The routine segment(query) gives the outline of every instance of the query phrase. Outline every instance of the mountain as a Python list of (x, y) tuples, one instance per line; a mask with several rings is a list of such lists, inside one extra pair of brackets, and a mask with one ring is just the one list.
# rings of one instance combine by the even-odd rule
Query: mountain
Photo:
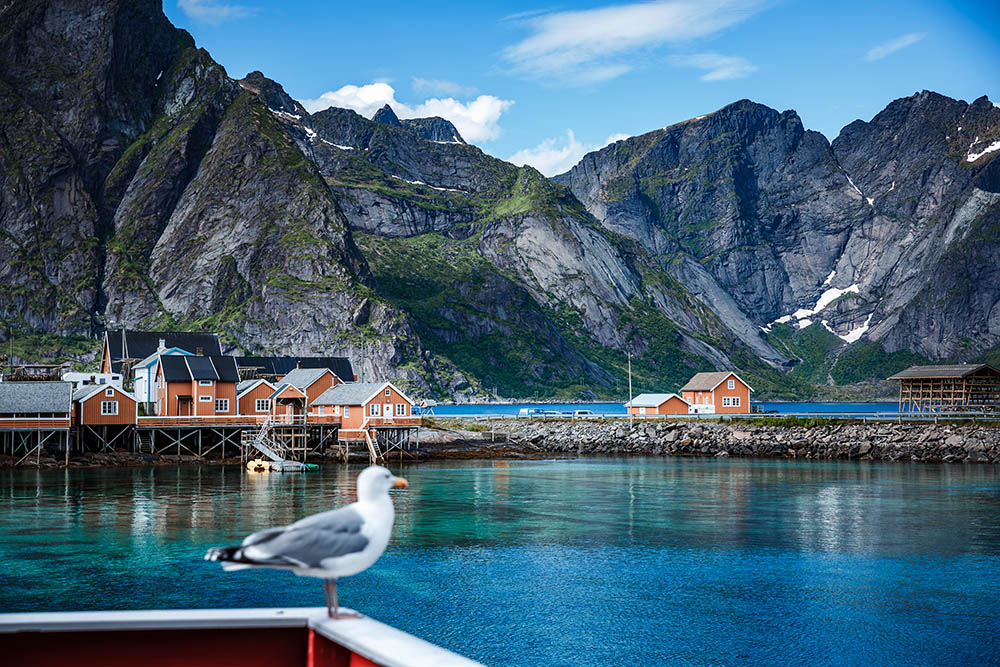
[(630, 354), (637, 389), (675, 389), (695, 371), (737, 367), (762, 395), (790, 398), (816, 395), (818, 385), (846, 385), (875, 378), (914, 359), (971, 359), (995, 353), (1000, 332), (997, 286), (1000, 113), (985, 97), (970, 105), (928, 92), (894, 102), (869, 123), (854, 122), (832, 143), (803, 127), (797, 115), (747, 101), (604, 148), (554, 180), (490, 156), (464, 141), (452, 123), (440, 118), (400, 119), (387, 104), (372, 119), (335, 107), (311, 114), (260, 71), (235, 80), (183, 31), (170, 26), (156, 0), (45, 0), (0, 8), (0, 223), (0, 315), (22, 347), (41, 357), (91, 344), (106, 326), (218, 330), (231, 349), (254, 353), (344, 355), (364, 364), (366, 375), (391, 377), (421, 395), (458, 398), (479, 395), (589, 397), (623, 395)]
[(795, 111), (779, 112), (743, 99), (716, 112), (617, 143), (585, 156), (572, 170), (553, 179), (569, 188), (603, 225), (639, 241), (663, 268), (689, 288), (749, 345), (759, 328), (776, 348), (811, 326), (827, 348), (842, 353), (845, 342), (862, 341), (853, 351), (877, 344), (878, 356), (906, 352), (898, 359), (972, 360), (994, 351), (1000, 341), (1000, 285), (995, 279), (1000, 263), (1000, 212), (999, 163), (1000, 110), (984, 97), (969, 104), (926, 91), (894, 102), (868, 123), (856, 120), (830, 144), (822, 135), (804, 129)]

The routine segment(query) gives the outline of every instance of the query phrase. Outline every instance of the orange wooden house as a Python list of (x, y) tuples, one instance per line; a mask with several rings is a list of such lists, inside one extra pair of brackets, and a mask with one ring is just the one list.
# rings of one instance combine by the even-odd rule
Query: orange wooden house
[(644, 393), (635, 397), (629, 402), (625, 404), (629, 414), (638, 416), (669, 415), (684, 415), (689, 414), (689, 403), (678, 395), (671, 393)]
[(200, 417), (235, 416), (237, 412), (237, 401), (236, 386), (239, 380), (237, 367), (232, 357), (224, 356), (161, 355), (158, 361), (155, 375), (156, 389), (156, 415), (162, 417)]
[(74, 404), (74, 419), (76, 424), (86, 426), (124, 426), (135, 425), (137, 421), (137, 403), (134, 397), (120, 388), (112, 385), (85, 385), (75, 392), (73, 396)]
[(274, 392), (276, 387), (265, 379), (244, 380), (237, 384), (237, 413), (241, 415), (265, 417), (271, 413), (271, 402), (270, 397)]
[(340, 419), (339, 440), (364, 440), (365, 432), (380, 427), (389, 427), (396, 426), (406, 428), (420, 425), (421, 418), (412, 414), (413, 401), (390, 382), (380, 383), (352, 383), (335, 385), (326, 391), (309, 405), (309, 418), (313, 419), (331, 415)]
[(753, 390), (750, 386), (731, 371), (722, 372), (702, 372), (693, 376), (681, 390), (682, 398), (689, 403), (691, 414), (738, 414), (750, 412), (750, 394)]
[(329, 368), (295, 368), (281, 378), (279, 384), (288, 384), (299, 389), (305, 394), (307, 407), (324, 392), (333, 386), (345, 383)]
[(303, 390), (288, 383), (280, 383), (268, 398), (271, 406), (271, 414), (275, 421), (286, 423), (304, 423), (307, 410), (307, 395)]

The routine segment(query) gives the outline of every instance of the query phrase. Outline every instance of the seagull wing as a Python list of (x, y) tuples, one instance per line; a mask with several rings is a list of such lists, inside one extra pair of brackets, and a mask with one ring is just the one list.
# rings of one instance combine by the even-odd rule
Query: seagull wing
[(362, 551), (370, 541), (360, 532), (365, 520), (353, 506), (343, 508), (310, 516), (286, 527), (269, 529), (249, 536), (240, 552), (242, 562), (266, 565), (312, 568), (320, 567), (322, 560)]

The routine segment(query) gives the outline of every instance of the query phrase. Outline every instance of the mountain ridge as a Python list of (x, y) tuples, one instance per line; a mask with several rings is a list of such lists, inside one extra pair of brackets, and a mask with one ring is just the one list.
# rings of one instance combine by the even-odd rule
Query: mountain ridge
[[(1000, 297), (996, 290), (999, 163), (989, 148), (1000, 135), (998, 112), (985, 97), (968, 104), (932, 94), (895, 101), (871, 121), (851, 123), (833, 142), (803, 126), (797, 114), (742, 100), (705, 115), (620, 141), (587, 155), (567, 173), (548, 180), (531, 167), (516, 167), (464, 142), (452, 124), (441, 118), (400, 120), (389, 107), (370, 119), (337, 107), (311, 113), (259, 71), (235, 80), (184, 32), (170, 26), (157, 2), (49, 0), (29, 8), (8, 6), (0, 11), (0, 103), (8, 111), (2, 124), (3, 192), (0, 313), (16, 336), (89, 336), (106, 326), (178, 327), (219, 330), (234, 351), (338, 355), (364, 360), (366, 375), (389, 377), (422, 395), (456, 398), (487, 395), (585, 397), (621, 395), (631, 353), (638, 388), (672, 388), (698, 370), (738, 367), (765, 396), (792, 398), (840, 391), (841, 381), (871, 380), (909, 359), (977, 359), (1000, 344)], [(68, 80), (90, 86), (77, 102), (23, 97), (66, 88)], [(63, 62), (85, 62), (74, 80)], [(816, 314), (810, 313), (834, 289), (838, 294)], [(889, 139), (900, 131), (910, 138), (904, 147)]]

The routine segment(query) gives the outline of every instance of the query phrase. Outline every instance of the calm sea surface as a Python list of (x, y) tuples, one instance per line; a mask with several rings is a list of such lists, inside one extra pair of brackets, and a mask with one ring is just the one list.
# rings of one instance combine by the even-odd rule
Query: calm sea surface
[[(1000, 471), (999, 467), (685, 459), (584, 459), (567, 461), (424, 464), (395, 470), (410, 479), (410, 488), (394, 493), (398, 511), (394, 538), (383, 558), (368, 572), (342, 581), (341, 602), (390, 624), (493, 665), (1000, 665)], [(184, 607), (319, 606), (324, 602), (321, 583), (282, 572), (227, 572), (200, 559), (208, 546), (235, 542), (251, 531), (292, 520), (351, 500), (357, 467), (327, 466), (315, 474), (250, 475), (237, 468), (198, 467), (55, 471), (0, 470), (0, 611)]]

